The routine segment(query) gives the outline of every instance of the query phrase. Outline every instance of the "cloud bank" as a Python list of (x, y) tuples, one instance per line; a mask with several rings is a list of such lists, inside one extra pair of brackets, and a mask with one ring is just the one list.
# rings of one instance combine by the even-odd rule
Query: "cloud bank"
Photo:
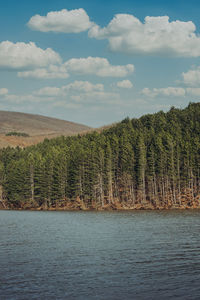
[(160, 95), (165, 96), (170, 96), (181, 97), (185, 96), (186, 92), (184, 88), (178, 87), (167, 87), (165, 88), (152, 88), (154, 89), (145, 88), (142, 90), (142, 94), (146, 96), (154, 98), (155, 97)]
[(168, 87), (164, 88), (152, 88), (154, 89), (145, 88), (140, 92), (145, 96), (152, 98), (154, 98), (158, 96), (171, 97), (178, 97), (193, 96), (200, 97), (200, 88), (193, 87), (193, 88), (172, 87), (171, 87)]
[(109, 46), (112, 51), (131, 54), (150, 55), (154, 55), (182, 57), (196, 57), (200, 56), (200, 37), (195, 33), (196, 27), (192, 21), (184, 22), (178, 20), (170, 22), (168, 16), (151, 17), (146, 15), (144, 23), (134, 16), (129, 14), (117, 14), (106, 27), (100, 28), (97, 24), (93, 25), (89, 31), (89, 37), (99, 39), (107, 39), (109, 43)]
[(78, 33), (88, 30), (88, 34), (90, 38), (103, 39), (107, 39), (111, 50), (117, 52), (132, 54), (168, 56), (177, 57), (200, 57), (200, 38), (196, 31), (196, 25), (191, 21), (186, 21), (188, 22), (178, 20), (169, 22), (169, 16), (159, 16), (155, 17), (151, 16), (146, 16), (143, 23), (132, 14), (116, 14), (107, 26), (102, 28), (93, 22), (91, 22), (87, 12), (82, 8), (71, 10), (63, 9), (59, 11), (51, 11), (45, 16), (36, 15), (31, 17), (27, 25), (32, 29), (44, 32)]
[(18, 72), (18, 77), (25, 78), (45, 79), (64, 79), (69, 77), (69, 75), (66, 70), (66, 68), (62, 65), (59, 66), (55, 65), (51, 65), (46, 68), (39, 68), (32, 70)]
[(47, 79), (53, 79), (58, 78), (63, 79), (68, 78), (70, 74), (81, 75), (93, 75), (101, 77), (124, 77), (130, 74), (134, 71), (134, 65), (130, 64), (124, 65), (111, 65), (106, 58), (94, 57), (89, 57), (87, 58), (73, 58), (60, 65), (50, 65), (45, 68), (37, 68), (33, 70), (30, 70), (18, 72), (18, 77), (26, 78)]
[(119, 103), (120, 99), (120, 94), (116, 93), (104, 91), (104, 84), (94, 84), (88, 81), (75, 81), (60, 87), (50, 87), (48, 86), (35, 91), (32, 95), (40, 98), (39, 99), (43, 98), (49, 100), (53, 101), (58, 97), (60, 98), (59, 105), (65, 107), (66, 104), (69, 105), (88, 103), (105, 103), (109, 104), (113, 103)]
[(104, 91), (104, 87), (103, 84), (94, 84), (88, 81), (75, 81), (59, 88), (57, 87), (45, 87), (35, 92), (36, 95), (43, 96), (63, 96), (67, 94), (69, 92), (80, 92), (87, 93), (95, 91), (103, 92)]
[(89, 57), (87, 58), (73, 58), (67, 61), (64, 65), (65, 65), (67, 70), (72, 73), (82, 75), (94, 75), (102, 77), (124, 77), (133, 72), (135, 67), (131, 64), (123, 65), (125, 66), (119, 65), (115, 66), (110, 64), (108, 60), (106, 58), (94, 57)]

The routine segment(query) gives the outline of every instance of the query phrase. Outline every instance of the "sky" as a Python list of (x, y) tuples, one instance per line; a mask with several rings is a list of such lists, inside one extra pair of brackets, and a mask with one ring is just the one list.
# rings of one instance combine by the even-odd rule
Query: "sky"
[(187, 106), (189, 102), (200, 102), (200, 19), (199, 14), (200, 4), (198, 0), (106, 0), (56, 0), (35, 0), (1, 1), (0, 23), (0, 110), (13, 111), (44, 115), (84, 124), (93, 127), (98, 127), (120, 121), (126, 117), (137, 118), (144, 114), (152, 113), (162, 110), (167, 111), (172, 106), (183, 108)]

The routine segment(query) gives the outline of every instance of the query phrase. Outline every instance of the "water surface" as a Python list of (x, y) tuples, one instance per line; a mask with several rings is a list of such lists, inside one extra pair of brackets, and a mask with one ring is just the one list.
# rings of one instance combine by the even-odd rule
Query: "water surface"
[(23, 211), (0, 211), (0, 299), (84, 299), (88, 300), (93, 299), (115, 300), (120, 299), (200, 299), (200, 211), (144, 211), (122, 212), (45, 212)]

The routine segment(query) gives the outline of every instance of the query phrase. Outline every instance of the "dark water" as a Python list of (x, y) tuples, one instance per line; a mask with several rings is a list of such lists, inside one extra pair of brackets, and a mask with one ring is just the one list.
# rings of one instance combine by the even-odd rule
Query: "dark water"
[(0, 211), (0, 299), (99, 299), (160, 299), (200, 299), (200, 211), (150, 212), (60, 212)]

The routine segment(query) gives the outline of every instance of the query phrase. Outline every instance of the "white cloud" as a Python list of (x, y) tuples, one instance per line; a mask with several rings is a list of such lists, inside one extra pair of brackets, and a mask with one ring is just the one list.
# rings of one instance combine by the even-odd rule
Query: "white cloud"
[(117, 87), (122, 88), (129, 89), (133, 87), (133, 85), (130, 80), (125, 80), (117, 82)]
[(91, 23), (87, 14), (84, 9), (80, 8), (81, 9), (70, 10), (64, 9), (60, 11), (54, 11), (50, 12), (45, 16), (36, 15), (31, 18), (28, 23), (28, 25), (31, 29), (40, 31), (45, 32), (53, 31), (54, 32), (73, 33), (77, 33), (88, 30), (91, 27), (92, 23)]
[(157, 92), (166, 96), (175, 96), (179, 97), (181, 96), (185, 96), (185, 89), (180, 87), (166, 87), (168, 88), (163, 88), (157, 89)]
[(183, 57), (196, 57), (200, 56), (200, 37), (195, 33), (196, 27), (192, 21), (184, 22), (178, 20), (169, 22), (169, 16), (151, 17), (149, 16), (145, 17), (144, 23), (132, 15), (128, 14), (117, 14), (105, 28), (101, 28), (97, 25), (93, 25), (89, 31), (89, 37), (99, 39), (108, 39), (110, 50), (125, 53), (134, 54), (155, 55)]
[[(103, 84), (92, 84), (91, 82), (85, 81), (75, 81), (71, 83), (70, 83), (67, 85), (59, 87), (46, 87), (39, 89), (40, 90), (34, 92), (35, 95), (43, 96), (45, 97), (64, 96), (68, 94), (69, 93), (79, 92), (83, 93), (98, 92), (102, 92), (104, 91), (104, 87)], [(73, 95), (76, 97), (77, 97), (77, 95)]]
[(146, 96), (154, 98), (155, 97), (160, 95), (165, 96), (170, 96), (181, 97), (185, 96), (186, 92), (184, 88), (178, 87), (168, 87), (166, 88), (155, 88), (151, 89), (147, 88), (144, 88), (141, 93)]
[(66, 69), (63, 65), (59, 66), (54, 65), (50, 65), (50, 66), (45, 69), (46, 68), (40, 68), (33, 70), (18, 72), (18, 77), (24, 78), (28, 78), (45, 79), (64, 79), (69, 77), (69, 75), (66, 70)]
[(149, 97), (155, 97), (156, 95), (156, 93), (152, 90), (148, 88), (144, 88), (141, 92), (141, 94), (142, 94)]
[(26, 43), (21, 42), (15, 43), (13, 43), (9, 41), (4, 41), (0, 43), (0, 68), (17, 69), (23, 69), (29, 67), (38, 67), (36, 66), (42, 67), (46, 66), (50, 64), (56, 64), (61, 62), (61, 58), (60, 58), (59, 54), (58, 54), (50, 48), (48, 48), (44, 50), (36, 46), (34, 42)]
[(117, 93), (104, 91), (104, 87), (103, 84), (93, 84), (87, 81), (75, 81), (64, 86), (58, 87), (45, 87), (38, 90), (33, 93), (32, 98), (36, 97), (50, 100), (51, 98), (56, 106), (58, 105), (55, 103), (61, 103), (57, 106), (69, 107), (78, 104), (88, 103), (95, 104), (105, 104), (103, 103), (110, 104), (121, 104), (120, 95)]
[(64, 64), (66, 67), (68, 72), (83, 75), (89, 74), (98, 76), (103, 77), (124, 77), (133, 72), (135, 67), (131, 64), (123, 65), (125, 66), (119, 65), (115, 66), (110, 64), (108, 60), (106, 58), (94, 57), (89, 57), (87, 58), (73, 58), (69, 60)]
[(146, 96), (149, 97), (154, 98), (161, 95), (161, 96), (172, 97), (178, 97), (193, 96), (200, 97), (200, 88), (196, 88), (194, 87), (190, 88), (174, 87), (169, 87), (165, 88), (155, 88), (151, 89), (147, 88), (144, 88), (141, 93)]
[(53, 87), (45, 87), (43, 88), (42, 88), (35, 92), (36, 95), (43, 96), (53, 97), (56, 96), (63, 96), (64, 94), (63, 90), (61, 89), (63, 88)]
[(45, 68), (37, 68), (33, 70), (30, 70), (18, 72), (18, 77), (26, 78), (47, 79), (53, 79), (58, 78), (63, 79), (68, 78), (70, 73), (81, 75), (94, 75), (102, 77), (124, 77), (128, 75), (134, 71), (134, 67), (132, 64), (122, 65), (111, 65), (106, 58), (94, 57), (89, 57), (87, 58), (73, 58), (69, 60), (63, 64), (55, 65), (50, 65)]
[(72, 95), (70, 98), (76, 102), (80, 102), (82, 98), (81, 97), (80, 95)]
[(70, 90), (82, 92), (101, 91), (105, 90), (104, 89), (104, 88), (103, 84), (93, 84), (87, 81), (74, 81), (74, 82), (67, 85), (62, 88), (65, 90)]
[(200, 88), (187, 88), (186, 90), (187, 94), (194, 96), (195, 96), (199, 97), (200, 95)]
[(100, 91), (93, 91), (85, 93), (79, 95), (79, 98), (74, 98), (74, 96), (70, 97), (77, 102), (92, 103), (101, 104), (99, 103), (112, 104), (119, 104), (120, 99), (120, 95), (117, 93), (108, 92)]
[(200, 84), (200, 67), (195, 68), (197, 69), (189, 70), (189, 71), (185, 73), (183, 72), (182, 74), (183, 80), (185, 84), (193, 86), (198, 85)]
[(75, 103), (63, 101), (57, 101), (59, 102), (54, 102), (52, 105), (52, 107), (68, 109), (79, 109), (83, 106), (82, 105), (81, 103)]
[(8, 89), (6, 88), (0, 88), (0, 95), (3, 96), (8, 94)]
[(5, 99), (7, 103), (21, 104), (21, 103), (25, 104), (31, 103), (35, 104), (36, 103), (40, 103), (45, 100), (45, 102), (47, 101), (51, 101), (54, 99), (51, 97), (40, 97), (39, 95), (25, 94), (6, 94), (4, 99)]

